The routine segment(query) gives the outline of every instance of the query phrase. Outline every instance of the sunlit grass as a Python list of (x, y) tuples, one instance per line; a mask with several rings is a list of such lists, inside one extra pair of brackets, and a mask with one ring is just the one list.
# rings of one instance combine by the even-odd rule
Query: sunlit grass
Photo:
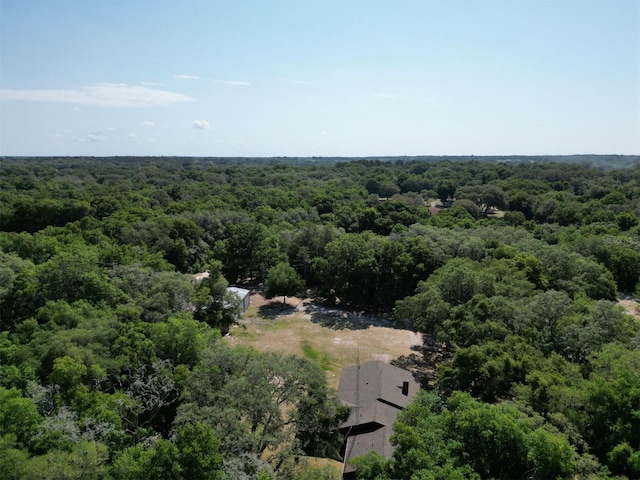
[(242, 326), (234, 326), (226, 339), (234, 345), (254, 348), (261, 351), (268, 351), (301, 356), (317, 364), (326, 373), (330, 387), (338, 388), (341, 369), (345, 367), (376, 359), (390, 359), (412, 353), (411, 344), (407, 343), (406, 332), (396, 329), (375, 327), (354, 329), (346, 327), (342, 328), (340, 324), (332, 326), (317, 315), (313, 319), (299, 311), (285, 312), (269, 317), (261, 315), (260, 307), (255, 305), (255, 315), (245, 313), (241, 321)]
[(317, 350), (313, 348), (309, 342), (305, 340), (301, 343), (301, 347), (304, 357), (317, 363), (323, 371), (327, 371), (331, 370), (332, 366), (329, 356), (326, 352), (322, 352)]
[(236, 328), (229, 331), (229, 336), (235, 337), (249, 342), (253, 341), (257, 339), (256, 333), (247, 329), (243, 328)]

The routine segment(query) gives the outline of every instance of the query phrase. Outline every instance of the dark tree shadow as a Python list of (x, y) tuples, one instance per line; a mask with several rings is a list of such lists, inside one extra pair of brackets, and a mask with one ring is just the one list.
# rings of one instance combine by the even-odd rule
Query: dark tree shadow
[(311, 321), (324, 327), (336, 330), (350, 329), (351, 330), (361, 330), (369, 328), (371, 326), (406, 329), (406, 325), (400, 325), (393, 321), (385, 318), (364, 315), (340, 309), (332, 306), (304, 303), (305, 312), (309, 314)]
[(282, 316), (290, 315), (296, 312), (296, 307), (291, 305), (287, 303), (283, 304), (281, 301), (275, 300), (268, 303), (262, 305), (258, 307), (258, 311), (261, 316), (267, 319), (272, 320)]
[(418, 381), (424, 389), (434, 389), (437, 378), (437, 366), (451, 356), (451, 352), (447, 350), (444, 346), (428, 336), (423, 334), (423, 344), (412, 346), (411, 349), (416, 352), (398, 357), (390, 362), (393, 365), (404, 369), (412, 373), (416, 381)]

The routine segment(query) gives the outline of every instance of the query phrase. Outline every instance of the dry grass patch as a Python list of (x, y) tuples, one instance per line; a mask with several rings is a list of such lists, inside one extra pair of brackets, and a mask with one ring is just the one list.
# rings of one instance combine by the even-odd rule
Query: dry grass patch
[(287, 304), (283, 307), (280, 299), (268, 303), (261, 295), (255, 294), (251, 297), (251, 308), (244, 314), (243, 325), (234, 327), (225, 338), (230, 344), (249, 346), (261, 351), (269, 351), (302, 356), (316, 362), (327, 373), (330, 385), (337, 389), (341, 368), (358, 363), (376, 359), (388, 362), (402, 356), (407, 356), (415, 352), (417, 347), (422, 346), (422, 335), (409, 330), (394, 328), (392, 322), (373, 317), (362, 316), (338, 310), (321, 307), (309, 301), (296, 298), (287, 298)]

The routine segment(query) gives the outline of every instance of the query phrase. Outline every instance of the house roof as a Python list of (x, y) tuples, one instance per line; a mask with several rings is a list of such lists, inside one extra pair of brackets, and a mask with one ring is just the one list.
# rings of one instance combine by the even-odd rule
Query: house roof
[[(380, 361), (373, 361), (342, 369), (338, 394), (343, 403), (353, 407), (360, 405), (358, 409), (353, 408), (350, 416), (344, 424), (343, 428), (353, 425), (374, 422), (384, 424), (395, 421), (394, 413), (408, 405), (416, 394), (419, 387), (412, 374), (405, 370)], [(406, 395), (403, 394), (403, 382), (407, 382), (408, 390)], [(382, 407), (382, 405), (390, 406), (391, 410)]]
[(380, 361), (373, 361), (343, 369), (338, 390), (338, 394), (343, 403), (352, 407), (351, 414), (341, 427), (346, 436), (344, 465), (343, 474), (350, 474), (354, 469), (349, 464), (349, 459), (375, 451), (387, 458), (391, 457), (393, 450), (390, 440), (393, 425), (400, 410), (407, 406), (417, 393), (419, 386), (410, 372)]
[(236, 294), (239, 296), (240, 300), (243, 300), (246, 296), (250, 294), (250, 290), (245, 289), (237, 287), (227, 287), (227, 290)]

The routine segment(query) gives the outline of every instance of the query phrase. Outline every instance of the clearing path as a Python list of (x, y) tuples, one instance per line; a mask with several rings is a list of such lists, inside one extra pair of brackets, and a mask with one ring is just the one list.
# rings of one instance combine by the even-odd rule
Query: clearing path
[(225, 340), (234, 345), (250, 346), (258, 350), (303, 356), (317, 362), (327, 373), (329, 382), (332, 387), (337, 388), (341, 369), (347, 366), (376, 359), (388, 362), (402, 356), (408, 356), (415, 353), (423, 343), (422, 335), (411, 330), (396, 328), (392, 322), (384, 319), (359, 315), (333, 308), (322, 307), (310, 301), (288, 296), (285, 306), (278, 299), (268, 302), (260, 294), (252, 294), (251, 299), (251, 306), (242, 318), (242, 325), (233, 327)]

